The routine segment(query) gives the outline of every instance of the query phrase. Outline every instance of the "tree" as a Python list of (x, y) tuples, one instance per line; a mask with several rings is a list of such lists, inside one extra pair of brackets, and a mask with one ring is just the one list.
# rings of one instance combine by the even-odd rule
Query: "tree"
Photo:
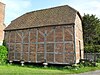
[(84, 44), (87, 45), (94, 45), (92, 44), (99, 45), (100, 43), (100, 19), (98, 19), (95, 15), (91, 15), (87, 14), (86, 16), (84, 13), (83, 20), (83, 30), (84, 40)]

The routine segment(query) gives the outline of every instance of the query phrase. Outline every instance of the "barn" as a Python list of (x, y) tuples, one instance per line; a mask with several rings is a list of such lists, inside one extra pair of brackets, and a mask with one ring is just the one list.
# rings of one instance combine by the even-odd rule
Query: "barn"
[(82, 23), (82, 19), (79, 12), (71, 7), (67, 5), (62, 5), (64, 6), (61, 6), (45, 9), (34, 11), (26, 13), (12, 21), (11, 24), (6, 27), (4, 31), (5, 31), (5, 36), (4, 38), (6, 42), (7, 46), (9, 50), (8, 56), (8, 60), (13, 62), (14, 61), (19, 61), (37, 63), (43, 63), (43, 62), (51, 64), (72, 64), (79, 63), (79, 60), (83, 58), (84, 53), (83, 48), (83, 40)]

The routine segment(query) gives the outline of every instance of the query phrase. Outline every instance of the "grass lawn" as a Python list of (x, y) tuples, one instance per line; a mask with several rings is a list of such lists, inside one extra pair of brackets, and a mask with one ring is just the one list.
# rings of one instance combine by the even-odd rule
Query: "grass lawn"
[(76, 73), (80, 73), (89, 71), (100, 70), (100, 64), (99, 62), (97, 67), (83, 67), (76, 69), (78, 70), (74, 69), (69, 69), (62, 67), (57, 67), (59, 68), (55, 67), (46, 67), (48, 68), (40, 67), (35, 67), (33, 66), (29, 67), (25, 66), (23, 67), (16, 65), (1, 65), (0, 68), (0, 75), (63, 75)]

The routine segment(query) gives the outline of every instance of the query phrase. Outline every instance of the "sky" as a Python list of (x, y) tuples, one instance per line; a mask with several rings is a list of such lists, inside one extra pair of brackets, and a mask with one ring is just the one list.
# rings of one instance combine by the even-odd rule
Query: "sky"
[(7, 27), (11, 22), (11, 21), (24, 14), (28, 12), (34, 11), (37, 10), (49, 8), (63, 5), (68, 5), (74, 8), (78, 11), (79, 11), (82, 16), (85, 14), (83, 13), (88, 14), (93, 14), (97, 16), (99, 19), (100, 17), (100, 0), (0, 0), (2, 2), (5, 4), (6, 4), (5, 11), (5, 23)]

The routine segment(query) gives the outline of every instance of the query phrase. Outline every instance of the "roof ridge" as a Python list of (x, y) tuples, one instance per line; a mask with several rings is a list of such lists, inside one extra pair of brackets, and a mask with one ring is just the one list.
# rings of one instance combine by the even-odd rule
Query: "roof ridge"
[(68, 5), (59, 5), (61, 6), (57, 6), (46, 8), (41, 9), (37, 10), (34, 10), (30, 12), (24, 13), (27, 14), (40, 11), (48, 10), (58, 8), (67, 6), (72, 9), (76, 11), (78, 11)]
[(56, 6), (48, 8), (47, 8), (36, 10), (31, 11), (23, 14), (15, 19), (10, 22), (12, 22), (21, 17), (21, 16), (25, 16), (24, 15), (36, 12), (48, 10), (58, 8), (67, 6), (68, 7), (77, 12), (78, 12), (78, 11), (68, 5), (59, 5), (61, 6)]

